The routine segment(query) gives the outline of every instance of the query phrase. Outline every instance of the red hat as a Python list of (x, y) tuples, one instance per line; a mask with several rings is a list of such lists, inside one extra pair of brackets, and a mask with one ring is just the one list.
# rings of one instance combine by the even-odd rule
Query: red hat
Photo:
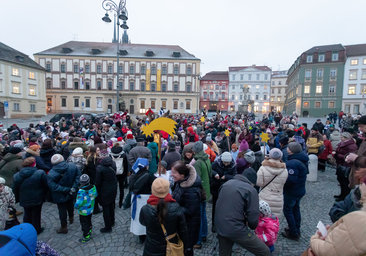
[(127, 139), (133, 139), (133, 135), (131, 134), (127, 134)]
[(118, 137), (117, 140), (118, 142), (119, 140), (119, 142), (123, 140), (123, 138), (122, 137)]

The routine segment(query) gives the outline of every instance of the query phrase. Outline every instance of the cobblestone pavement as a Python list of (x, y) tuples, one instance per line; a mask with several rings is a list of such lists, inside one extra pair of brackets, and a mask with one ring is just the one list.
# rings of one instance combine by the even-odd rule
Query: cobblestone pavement
[[(78, 218), (76, 218), (74, 224), (69, 226), (69, 233), (65, 235), (57, 234), (56, 229), (60, 226), (58, 215), (57, 206), (46, 202), (43, 207), (42, 216), (42, 224), (45, 230), (38, 238), (48, 243), (63, 255), (101, 255), (105, 256), (114, 255), (142, 255), (144, 246), (138, 243), (138, 238), (129, 232), (130, 216), (129, 210), (123, 210), (116, 207), (116, 224), (111, 234), (101, 234), (99, 229), (103, 227), (103, 219), (102, 214), (94, 215), (92, 219), (94, 229), (92, 238), (88, 243), (84, 244), (79, 243), (78, 240), (81, 236), (81, 230)], [(333, 195), (338, 192), (338, 187), (334, 170), (328, 170), (324, 173), (318, 173), (318, 182), (307, 182), (307, 193), (301, 201), (302, 225), (301, 229), (302, 233), (300, 241), (287, 240), (280, 235), (275, 246), (275, 251), (272, 255), (300, 255), (307, 247), (309, 243), (311, 235), (315, 234), (317, 222), (321, 219), (326, 225), (331, 223), (328, 213), (333, 203)], [(211, 228), (211, 204), (208, 204), (209, 230), (209, 235), (201, 250), (195, 250), (195, 255), (218, 255), (217, 250), (214, 253), (214, 247), (217, 243), (216, 236), (210, 232)], [(234, 245), (233, 255), (252, 255)], [(286, 221), (283, 217), (280, 219), (281, 227), (281, 231), (287, 226)], [(78, 215), (75, 210), (75, 218)]]

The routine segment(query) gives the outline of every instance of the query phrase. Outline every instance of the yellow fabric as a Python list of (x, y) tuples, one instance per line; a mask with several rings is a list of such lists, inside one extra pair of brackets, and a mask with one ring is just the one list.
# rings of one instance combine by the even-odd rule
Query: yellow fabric
[(311, 153), (316, 154), (318, 153), (318, 148), (323, 145), (323, 141), (319, 141), (318, 143), (318, 139), (314, 137), (309, 137), (307, 141), (308, 153), (311, 154)]

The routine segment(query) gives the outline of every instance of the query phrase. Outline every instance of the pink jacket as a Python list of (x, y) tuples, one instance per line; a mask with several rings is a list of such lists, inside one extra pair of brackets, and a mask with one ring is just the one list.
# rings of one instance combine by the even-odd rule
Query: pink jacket
[(279, 231), (279, 219), (276, 217), (272, 215), (272, 217), (259, 217), (259, 222), (255, 232), (258, 238), (264, 242), (268, 246), (272, 246), (276, 242), (278, 233)]

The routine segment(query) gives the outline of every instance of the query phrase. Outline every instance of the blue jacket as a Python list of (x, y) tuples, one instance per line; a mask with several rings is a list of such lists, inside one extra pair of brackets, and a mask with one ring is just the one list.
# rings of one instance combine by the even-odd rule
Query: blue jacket
[(35, 229), (32, 224), (26, 223), (22, 223), (24, 224), (17, 225), (5, 231), (0, 231), (0, 237), (4, 245), (0, 247), (0, 255), (29, 256), (35, 256), (35, 253), (37, 241), (37, 233)]
[(306, 191), (305, 189), (306, 177), (308, 173), (308, 165), (309, 157), (303, 150), (302, 152), (290, 155), (288, 155), (288, 160), (286, 163), (286, 167), (288, 171), (288, 177), (286, 182), (284, 186), (284, 194), (295, 196), (301, 196), (305, 195)]
[(74, 208), (78, 210), (79, 215), (86, 216), (92, 214), (94, 207), (95, 199), (97, 196), (97, 191), (95, 186), (90, 184), (80, 188), (77, 194), (76, 202), (74, 206)]
[(81, 174), (79, 170), (74, 163), (61, 162), (57, 164), (53, 166), (53, 167), (48, 174), (48, 185), (51, 192), (52, 199), (54, 203), (62, 203), (68, 201), (71, 197), (70, 192), (71, 188), (74, 188), (75, 194), (78, 189), (79, 181)]
[(354, 211), (360, 210), (362, 207), (362, 202), (360, 201), (361, 197), (361, 194), (358, 186), (355, 189), (351, 190), (351, 192), (347, 195), (343, 201), (337, 202), (334, 204), (329, 213), (329, 215), (333, 223), (337, 221), (342, 217), (347, 214)]

